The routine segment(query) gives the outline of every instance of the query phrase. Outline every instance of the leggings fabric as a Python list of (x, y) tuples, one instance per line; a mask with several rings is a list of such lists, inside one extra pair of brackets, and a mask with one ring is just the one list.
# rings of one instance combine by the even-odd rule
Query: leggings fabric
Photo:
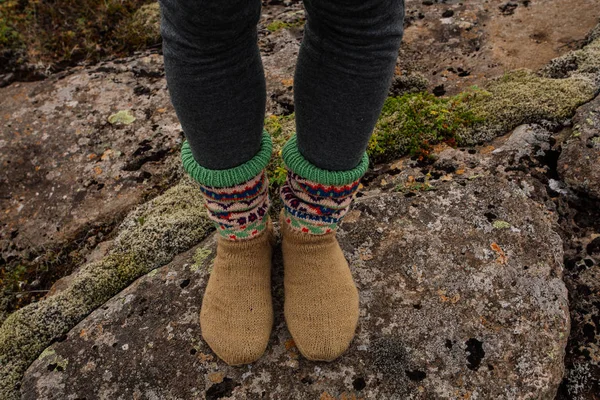
[[(209, 169), (229, 169), (248, 161), (259, 152), (265, 114), (266, 90), (263, 67), (257, 42), (257, 26), (261, 12), (261, 0), (160, 0), (162, 20), (161, 25), (166, 75), (171, 99), (195, 159), (202, 166)], [(294, 75), (294, 94), (298, 150), (307, 160), (319, 168), (335, 171), (348, 170), (357, 166), (366, 149), (390, 85), (403, 32), (404, 0), (304, 0), (307, 21)]]

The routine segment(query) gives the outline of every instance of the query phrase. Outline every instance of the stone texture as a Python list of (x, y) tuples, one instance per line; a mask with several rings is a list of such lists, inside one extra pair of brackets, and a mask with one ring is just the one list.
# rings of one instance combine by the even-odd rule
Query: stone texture
[(361, 317), (357, 335), (349, 351), (334, 363), (311, 363), (300, 357), (283, 323), (280, 255), (276, 253), (274, 270), (276, 323), (266, 355), (250, 367), (229, 367), (215, 358), (200, 336), (197, 315), (214, 253), (214, 238), (177, 257), (173, 262), (144, 276), (87, 317), (58, 342), (50, 346), (30, 367), (21, 383), (22, 399), (128, 398), (329, 399), (355, 398), (376, 399), (553, 399), (563, 374), (564, 349), (569, 329), (567, 293), (562, 280), (562, 242), (553, 230), (556, 215), (531, 197), (537, 188), (525, 178), (512, 178), (487, 161), (475, 178), (441, 180), (434, 190), (410, 195), (396, 192), (368, 191), (358, 200), (342, 226), (340, 240), (361, 292)]
[(600, 96), (594, 100), (579, 108), (573, 120), (574, 125), (572, 135), (563, 145), (563, 149), (558, 161), (558, 171), (561, 178), (572, 188), (596, 198), (600, 200)]

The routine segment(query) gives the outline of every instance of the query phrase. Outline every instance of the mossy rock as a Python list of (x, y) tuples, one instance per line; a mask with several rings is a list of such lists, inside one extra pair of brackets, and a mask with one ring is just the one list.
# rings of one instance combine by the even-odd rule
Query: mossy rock
[(116, 36), (135, 48), (139, 49), (152, 44), (160, 43), (160, 11), (158, 2), (142, 5), (129, 19), (124, 20), (116, 32)]
[(77, 323), (91, 312), (127, 286), (135, 279), (169, 262), (175, 255), (190, 248), (208, 235), (212, 229), (212, 223), (208, 220), (202, 200), (195, 183), (186, 178), (177, 185), (132, 212), (122, 224), (109, 255), (99, 261), (84, 265), (74, 276), (68, 288), (39, 302), (30, 304), (7, 317), (0, 329), (0, 363), (3, 367), (0, 371), (0, 399), (18, 399), (15, 389), (25, 369), (46, 347), (66, 333)]
[(459, 134), (459, 143), (469, 145), (483, 142), (501, 134), (507, 133), (519, 125), (547, 120), (552, 121), (560, 121), (571, 117), (579, 106), (590, 100), (595, 96), (597, 89), (592, 78), (584, 75), (575, 75), (562, 79), (547, 78), (528, 70), (516, 70), (490, 82), (485, 92), (481, 92), (469, 99), (469, 108), (484, 121)]

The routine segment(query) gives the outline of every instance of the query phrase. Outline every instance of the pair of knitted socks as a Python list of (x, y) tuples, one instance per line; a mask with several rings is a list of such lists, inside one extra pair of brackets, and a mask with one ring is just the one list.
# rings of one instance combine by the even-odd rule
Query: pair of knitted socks
[[(284, 268), (284, 313), (288, 328), (300, 352), (308, 359), (330, 361), (341, 355), (348, 347), (354, 335), (358, 319), (358, 292), (347, 263), (336, 239), (335, 232), (340, 221), (348, 210), (368, 163), (366, 153), (357, 167), (349, 171), (328, 171), (320, 169), (309, 162), (298, 151), (296, 140), (293, 136), (284, 146), (282, 156), (288, 170), (287, 179), (280, 191), (284, 206), (280, 217)], [(271, 257), (274, 240), (268, 213), (270, 203), (265, 168), (271, 156), (272, 147), (270, 136), (265, 131), (259, 153), (247, 163), (228, 170), (208, 170), (196, 163), (187, 144), (183, 146), (182, 156), (185, 169), (200, 185), (209, 216), (215, 223), (219, 233), (216, 257), (203, 299), (200, 315), (201, 334), (214, 353), (230, 365), (251, 363), (259, 358), (267, 347), (273, 323), (273, 314), (271, 294)]]

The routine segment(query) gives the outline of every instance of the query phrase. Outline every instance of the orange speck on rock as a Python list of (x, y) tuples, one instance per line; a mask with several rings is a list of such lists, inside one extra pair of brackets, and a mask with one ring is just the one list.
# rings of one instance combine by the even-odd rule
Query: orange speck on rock
[(223, 382), (225, 376), (223, 372), (216, 372), (208, 375), (208, 379), (213, 383), (217, 384)]
[(507, 257), (503, 250), (502, 249), (497, 243), (493, 242), (490, 246), (492, 250), (496, 252), (498, 254), (498, 258), (495, 261), (501, 264), (506, 264), (507, 262)]
[(97, 174), (95, 175), (100, 175), (103, 171), (99, 166), (95, 166), (97, 167), (94, 167), (94, 172)]
[(293, 339), (290, 339), (286, 341), (284, 345), (285, 345), (286, 350), (289, 350), (296, 347), (295, 343)]
[(198, 354), (198, 358), (199, 358), (201, 362), (206, 362), (211, 361), (215, 358), (211, 355), (200, 352)]
[(494, 149), (495, 151), (495, 146), (491, 145), (490, 145), (481, 149), (480, 152), (482, 154), (490, 154)]

